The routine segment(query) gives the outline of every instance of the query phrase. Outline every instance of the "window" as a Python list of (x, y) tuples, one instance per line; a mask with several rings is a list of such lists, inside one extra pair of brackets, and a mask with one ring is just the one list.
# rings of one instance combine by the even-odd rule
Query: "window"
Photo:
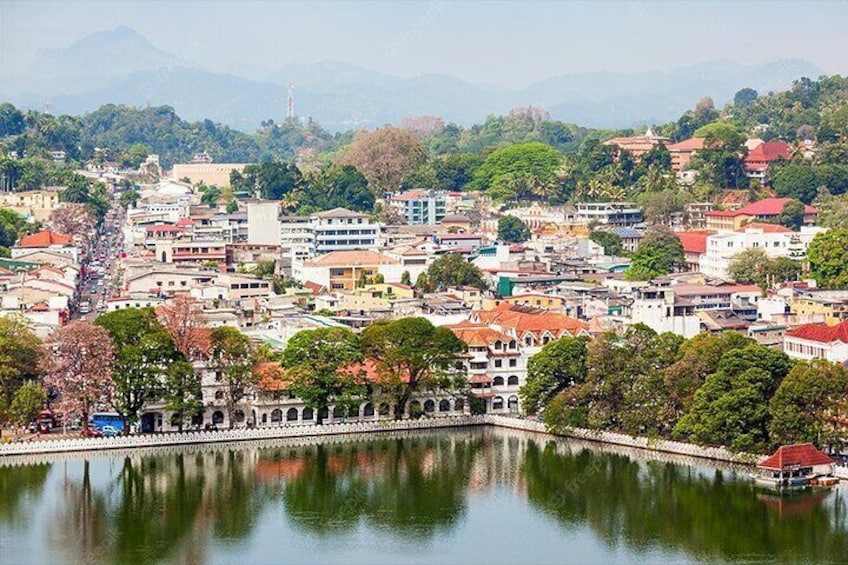
[(507, 380), (508, 385), (513, 386), (518, 386), (519, 382), (518, 376), (514, 375), (512, 375), (508, 377), (508, 382)]
[(509, 367), (514, 368), (512, 367), (517, 367), (517, 359), (510, 359), (509, 362)]
[(501, 368), (502, 366), (502, 361), (501, 359), (498, 359), (494, 360), (494, 367), (497, 368)]

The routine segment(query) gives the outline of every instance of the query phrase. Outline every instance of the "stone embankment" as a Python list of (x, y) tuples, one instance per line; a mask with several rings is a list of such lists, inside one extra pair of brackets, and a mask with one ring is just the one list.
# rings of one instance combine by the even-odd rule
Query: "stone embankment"
[[(333, 423), (322, 425), (299, 425), (229, 430), (155, 434), (108, 438), (83, 438), (54, 440), (44, 439), (36, 441), (0, 444), (0, 457), (5, 456), (151, 448), (170, 446), (216, 444), (239, 442), (323, 437), (384, 432), (400, 432), (446, 428), (488, 425), (544, 434), (549, 434), (541, 422), (511, 417), (494, 415), (476, 416), (453, 416), (400, 421), (388, 420)], [(561, 435), (571, 438), (625, 447), (731, 463), (751, 465), (764, 457), (745, 453), (734, 453), (724, 448), (702, 447), (688, 443), (641, 437), (634, 437), (624, 434), (584, 429), (573, 428)], [(848, 469), (840, 467), (836, 469), (842, 478), (848, 480)]]
[[(631, 448), (642, 449), (732, 463), (751, 465), (766, 457), (744, 453), (735, 453), (720, 447), (701, 447), (695, 444), (658, 439), (651, 439), (643, 437), (634, 437), (626, 434), (577, 428), (570, 428), (563, 436), (577, 439), (604, 443)], [(485, 417), (487, 423), (497, 426), (533, 432), (548, 433), (543, 423), (537, 421), (493, 415), (489, 415)]]

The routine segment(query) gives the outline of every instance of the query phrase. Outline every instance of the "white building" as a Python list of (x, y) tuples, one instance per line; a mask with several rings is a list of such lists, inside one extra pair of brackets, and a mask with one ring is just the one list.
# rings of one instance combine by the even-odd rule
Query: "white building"
[(707, 237), (706, 251), (699, 259), (699, 271), (708, 277), (726, 280), (729, 279), (729, 271), (734, 256), (748, 249), (762, 249), (770, 258), (785, 257), (801, 260), (806, 254), (807, 248), (815, 236), (826, 229), (809, 225), (802, 227), (799, 233), (778, 225), (756, 223), (734, 232), (720, 232)]
[(389, 203), (410, 225), (423, 224), (433, 225), (441, 222), (445, 216), (448, 202), (447, 194), (441, 192), (421, 190), (411, 190), (392, 195)]
[(843, 322), (833, 326), (822, 324), (807, 324), (785, 332), (783, 350), (791, 358), (804, 360), (817, 359), (823, 359), (835, 363), (841, 364), (848, 361), (848, 322)]
[(270, 245), (280, 245), (281, 228), (279, 203), (275, 201), (265, 201), (261, 202), (249, 202), (247, 205), (247, 243), (253, 244)]
[(380, 245), (380, 225), (371, 221), (369, 215), (341, 208), (331, 210), (314, 214), (309, 218), (313, 221), (313, 227), (315, 243), (315, 252), (319, 254), (335, 251), (345, 251), (361, 249), (371, 249)]
[(589, 223), (594, 223), (619, 227), (632, 227), (644, 221), (643, 213), (636, 203), (630, 202), (591, 202), (589, 203), (578, 203), (576, 218)]
[(695, 312), (695, 305), (690, 301), (676, 296), (674, 291), (669, 288), (662, 288), (648, 287), (635, 290), (633, 303), (630, 307), (630, 317), (632, 324), (644, 324), (659, 333), (670, 332), (688, 339), (700, 333), (700, 319)]

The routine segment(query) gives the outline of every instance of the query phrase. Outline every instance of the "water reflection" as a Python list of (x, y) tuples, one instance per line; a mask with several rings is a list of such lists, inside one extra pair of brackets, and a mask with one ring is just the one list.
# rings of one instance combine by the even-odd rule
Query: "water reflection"
[(784, 496), (777, 504), (804, 508), (804, 512), (772, 512), (776, 501), (758, 495), (745, 479), (726, 480), (726, 473), (720, 470), (710, 472), (657, 461), (641, 462), (628, 457), (582, 450), (572, 454), (562, 442), (551, 442), (544, 446), (530, 441), (525, 452), (522, 474), (526, 479), (528, 499), (569, 529), (588, 524), (597, 536), (611, 546), (623, 543), (637, 550), (659, 547), (682, 550), (697, 558), (732, 560), (778, 557), (785, 561), (844, 561), (848, 548), (848, 525), (845, 493), (816, 492), (795, 494), (791, 503)]
[[(819, 491), (786, 499), (757, 491), (731, 471), (645, 460), (527, 434), (474, 430), (295, 446), (190, 449), (169, 454), (133, 455), (41, 465), (0, 467), (0, 549), (17, 546), (30, 549), (31, 562), (144, 563), (167, 561), (202, 563), (250, 547), (266, 548), (266, 561), (285, 553), (284, 541), (306, 536), (329, 542), (341, 535), (389, 536), (410, 546), (464, 543), (458, 532), (512, 519), (517, 512), (533, 529), (553, 528), (549, 537), (579, 544), (588, 534), (611, 552), (596, 557), (636, 558), (647, 553), (725, 561), (842, 561), (848, 544), (846, 491)], [(550, 547), (526, 547), (528, 561), (561, 561)], [(491, 549), (515, 541), (491, 539)], [(480, 548), (468, 547), (465, 554), (473, 557)]]

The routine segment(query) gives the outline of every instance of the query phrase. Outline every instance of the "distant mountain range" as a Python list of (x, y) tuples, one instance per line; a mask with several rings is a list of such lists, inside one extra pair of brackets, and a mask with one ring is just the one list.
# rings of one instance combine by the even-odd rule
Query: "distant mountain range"
[(313, 117), (331, 131), (396, 123), (405, 116), (436, 115), (448, 121), (466, 125), (484, 120), (487, 115), (504, 113), (515, 107), (532, 105), (546, 109), (553, 118), (593, 127), (626, 127), (674, 120), (704, 96), (711, 96), (718, 106), (730, 100), (735, 92), (746, 86), (763, 92), (786, 89), (797, 77), (819, 77), (823, 71), (802, 60), (784, 60), (758, 65), (745, 65), (725, 60), (664, 72), (570, 74), (550, 78), (520, 89), (480, 86), (446, 75), (425, 75), (407, 80), (340, 62), (328, 61), (306, 65), (290, 65), (265, 75), (256, 67), (244, 67), (243, 76), (207, 71), (190, 61), (158, 49), (134, 30), (122, 26), (114, 30), (92, 34), (63, 49), (44, 51), (29, 68), (15, 76), (2, 78), (0, 100), (41, 111), (49, 101), (52, 113), (82, 114), (110, 102), (137, 106), (170, 104), (185, 120), (212, 119), (245, 131), (255, 130), (264, 119), (281, 120), (285, 115), (286, 83), (294, 83), (297, 115)]

